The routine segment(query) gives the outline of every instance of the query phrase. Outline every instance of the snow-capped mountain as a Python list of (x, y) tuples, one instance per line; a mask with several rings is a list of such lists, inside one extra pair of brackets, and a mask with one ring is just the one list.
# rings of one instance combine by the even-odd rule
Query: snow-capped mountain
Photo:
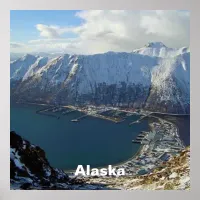
[(39, 69), (47, 64), (48, 60), (48, 58), (46, 57), (37, 57), (37, 60), (30, 66), (28, 66), (28, 70), (26, 70), (26, 72), (24, 76), (22, 77), (22, 81), (23, 81), (34, 75)]
[(26, 55), (12, 62), (11, 61), (10, 68), (10, 75), (11, 79), (15, 80), (19, 80), (22, 79), (25, 74), (31, 65), (35, 63), (37, 59), (38, 58), (34, 56), (29, 54), (26, 54)]
[(190, 52), (189, 48), (185, 47), (179, 48), (180, 49), (170, 48), (166, 47), (163, 43), (159, 42), (152, 42), (150, 43), (149, 43), (143, 47), (139, 49), (134, 50), (133, 53), (145, 55), (159, 57), (173, 57), (182, 54)]
[(190, 52), (189, 48), (172, 49), (159, 42), (149, 44), (142, 48), (129, 53), (122, 53), (108, 52), (103, 54), (87, 55), (70, 55), (66, 54), (46, 62), (45, 58), (30, 58), (30, 63), (28, 66), (28, 60), (24, 58), (24, 62), (20, 59), (11, 64), (12, 73), (11, 74), (11, 81), (17, 80), (21, 80), (14, 88), (12, 95), (15, 98), (27, 101), (38, 101), (65, 104), (94, 104), (98, 105), (102, 104), (116, 106), (123, 106), (130, 107), (145, 108), (150, 110), (174, 113), (189, 113), (190, 97)]

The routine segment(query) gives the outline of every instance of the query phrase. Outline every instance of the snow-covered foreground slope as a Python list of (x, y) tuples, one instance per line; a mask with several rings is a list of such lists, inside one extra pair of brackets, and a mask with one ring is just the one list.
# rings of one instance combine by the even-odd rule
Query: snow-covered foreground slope
[[(102, 54), (90, 55), (63, 55), (51, 60), (46, 64), (45, 58), (37, 58), (28, 66), (26, 59), (24, 62), (26, 64), (20, 64), (20, 69), (11, 63), (11, 68), (15, 69), (11, 74), (11, 82), (22, 80), (13, 87), (12, 96), (21, 100), (53, 103), (68, 104), (93, 104), (98, 105), (102, 104), (116, 106), (121, 106), (142, 108), (146, 108), (150, 110), (177, 113), (189, 113), (190, 95), (190, 53), (188, 48), (175, 49), (167, 48), (163, 43), (149, 43), (148, 45), (131, 53), (120, 53), (110, 52)], [(15, 70), (20, 72), (20, 76), (16, 76)], [(20, 59), (14, 63), (22, 62)]]
[(106, 189), (106, 187), (103, 187), (99, 184), (93, 184), (93, 185), (85, 183), (85, 181), (79, 178), (72, 177), (70, 178), (63, 170), (54, 168), (50, 165), (45, 155), (45, 151), (38, 146), (32, 144), (28, 141), (24, 139), (13, 131), (11, 131), (10, 136), (10, 189), (35, 190), (74, 190), (78, 189), (83, 190), (102, 189)]

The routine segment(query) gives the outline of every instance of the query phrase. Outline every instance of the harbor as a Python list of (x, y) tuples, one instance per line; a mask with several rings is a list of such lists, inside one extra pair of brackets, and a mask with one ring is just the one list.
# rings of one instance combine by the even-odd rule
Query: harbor
[[(71, 121), (87, 114), (85, 113), (95, 110), (89, 107), (85, 108), (80, 108), (86, 112), (75, 111), (65, 115), (63, 112), (67, 112), (73, 109), (73, 107), (63, 107), (63, 109), (57, 109), (55, 105), (45, 105), (45, 106), (17, 104), (12, 110), (11, 128), (17, 130), (21, 135), (34, 142), (34, 144), (40, 144), (47, 153), (49, 162), (56, 167), (65, 170), (72, 170), (76, 168), (79, 163), (87, 162), (92, 166), (97, 167), (107, 165), (111, 163), (113, 165), (128, 159), (137, 152), (140, 146), (136, 144), (134, 146), (131, 142), (133, 136), (138, 134), (142, 130), (146, 130), (149, 124), (145, 120), (135, 126), (129, 127), (128, 125), (129, 121), (139, 118), (139, 116), (134, 115), (122, 122), (117, 124), (110, 120), (106, 120), (90, 116), (85, 117), (76, 122)], [(121, 119), (127, 114), (119, 112), (117, 110), (113, 110), (113, 112), (106, 112), (107, 109), (103, 107), (99, 107), (98, 110), (100, 114), (106, 117), (118, 117), (113, 115), (122, 114)], [(37, 114), (40, 109), (54, 108), (54, 112), (48, 110), (46, 113), (60, 116), (59, 120), (45, 115)], [(21, 126), (18, 115), (24, 121), (23, 130), (20, 131)], [(33, 118), (35, 123), (31, 123)], [(52, 154), (52, 146), (54, 147)]]
[(123, 122), (128, 118), (126, 117), (130, 117), (134, 115), (140, 115), (141, 117), (137, 120), (130, 123), (129, 122), (129, 126), (133, 125), (135, 123), (139, 123), (144, 119), (150, 117), (153, 112), (144, 111), (131, 108), (127, 109), (123, 108), (118, 108), (110, 106), (109, 107), (105, 106), (95, 106), (91, 105), (85, 106), (79, 107), (81, 106), (67, 105), (56, 105), (58, 106), (47, 104), (27, 103), (27, 104), (43, 106), (48, 107), (35, 112), (38, 114), (44, 114), (48, 113), (47, 116), (51, 116), (50, 112), (61, 114), (60, 117), (62, 117), (62, 115), (66, 115), (77, 111), (78, 112), (83, 113), (83, 116), (81, 116), (75, 119), (71, 119), (72, 122), (78, 122), (88, 116), (95, 117), (101, 119), (110, 121), (117, 124)]
[[(79, 122), (85, 118), (89, 116), (94, 117), (101, 119), (110, 121), (117, 124), (125, 121), (127, 117), (131, 116), (130, 113), (130, 111), (121, 110), (114, 108), (96, 107), (92, 106), (84, 107), (77, 107), (70, 105), (66, 106), (52, 106), (36, 111), (37, 114), (41, 114), (52, 117), (56, 117), (58, 118), (55, 114), (58, 113), (59, 115), (60, 113), (59, 118), (62, 117), (62, 115), (69, 115), (69, 114), (77, 111), (78, 112), (83, 113), (80, 117), (73, 119), (71, 119), (71, 122)], [(135, 114), (135, 112), (133, 113), (132, 111), (131, 115)]]
[[(77, 134), (73, 134), (69, 137), (73, 137), (77, 139), (77, 135), (78, 133), (78, 138), (82, 137), (80, 144), (87, 143), (86, 138), (92, 138), (94, 132), (90, 132), (91, 119), (92, 120), (92, 124), (97, 123), (95, 127), (98, 127), (99, 124), (106, 124), (104, 132), (107, 132), (106, 137), (110, 136), (115, 137), (114, 141), (110, 138), (109, 143), (113, 144), (116, 139), (116, 132), (122, 137), (119, 141), (124, 137), (129, 137), (128, 141), (126, 141), (126, 146), (129, 142), (129, 146), (137, 146), (137, 155), (135, 151), (126, 161), (121, 160), (119, 165), (125, 168), (127, 174), (136, 174), (141, 173), (141, 170), (146, 173), (150, 173), (155, 167), (179, 152), (185, 147), (179, 135), (179, 130), (175, 123), (172, 123), (147, 111), (135, 110), (128, 110), (117, 108), (101, 106), (97, 107), (93, 106), (78, 107), (69, 105), (65, 106), (45, 105), (32, 105), (36, 110), (34, 111), (36, 115), (44, 115), (47, 117), (46, 121), (50, 121), (52, 122), (45, 125), (44, 130), (49, 129), (43, 132), (49, 134), (52, 130), (52, 138), (54, 130), (58, 134), (58, 127), (60, 130), (60, 134), (62, 135), (63, 126), (67, 125), (66, 131), (70, 125), (71, 130), (76, 130)], [(149, 131), (146, 127), (137, 132), (131, 137), (132, 133), (131, 132), (138, 129), (136, 128), (145, 121), (149, 123)], [(80, 130), (84, 130), (84, 134), (79, 134)], [(24, 108), (28, 108), (30, 107), (24, 104)], [(113, 129), (107, 130), (109, 125)], [(99, 128), (99, 133), (102, 137), (102, 133)], [(135, 121), (139, 121), (139, 123), (131, 123)], [(121, 126), (124, 129), (118, 130)], [(87, 133), (91, 136), (86, 137)], [(97, 120), (93, 118), (101, 119), (103, 120)], [(53, 125), (59, 123), (59, 126)], [(88, 129), (85, 129), (85, 123)], [(95, 128), (96, 135), (98, 131)], [(119, 146), (122, 142), (117, 145), (119, 149)], [(51, 123), (53, 127), (49, 127)], [(122, 136), (127, 132), (126, 136)], [(119, 167), (117, 163), (115, 167)], [(54, 120), (53, 118), (58, 119), (60, 120)], [(109, 159), (108, 164), (110, 161), (110, 157)], [(119, 125), (114, 125), (118, 123)]]
[(129, 175), (142, 175), (150, 173), (157, 167), (162, 165), (162, 163), (168, 161), (172, 157), (182, 151), (185, 147), (182, 141), (179, 136), (178, 127), (174, 124), (160, 118), (155, 118), (158, 120), (149, 124), (151, 130), (147, 132), (142, 132), (131, 142), (141, 144), (142, 146), (138, 154), (133, 156), (133, 158), (117, 166), (117, 168), (125, 168), (126, 174)]

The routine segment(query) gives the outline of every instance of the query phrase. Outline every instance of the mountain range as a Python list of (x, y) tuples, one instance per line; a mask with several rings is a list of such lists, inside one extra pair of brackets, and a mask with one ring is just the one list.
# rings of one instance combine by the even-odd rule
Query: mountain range
[(129, 53), (123, 52), (109, 52), (100, 54), (88, 55), (75, 55), (63, 54), (59, 56), (54, 56), (46, 54), (40, 55), (35, 55), (27, 54), (10, 63), (11, 98), (17, 101), (55, 103), (64, 105), (68, 104), (77, 105), (89, 105), (87, 104), (140, 108), (155, 111), (171, 113), (188, 114), (190, 111), (190, 49), (186, 47), (176, 49), (167, 47), (162, 42), (151, 42), (143, 47), (135, 50)]

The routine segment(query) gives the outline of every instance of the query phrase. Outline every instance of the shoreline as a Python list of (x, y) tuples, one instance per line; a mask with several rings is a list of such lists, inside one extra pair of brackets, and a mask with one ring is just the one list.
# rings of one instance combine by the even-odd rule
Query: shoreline
[[(134, 155), (129, 159), (123, 162), (119, 163), (115, 165), (112, 165), (118, 168), (123, 168), (124, 165), (126, 170), (129, 170), (133, 167), (129, 167), (128, 163), (133, 163), (141, 156), (143, 156), (149, 153), (148, 145), (142, 143), (136, 154)], [(183, 142), (181, 138), (180, 139), (179, 129), (177, 125), (176, 124), (164, 119), (157, 117), (151, 116), (151, 115), (147, 117), (151, 118), (150, 117), (158, 119), (158, 120), (162, 125), (163, 123), (163, 122), (171, 125), (175, 127), (176, 129), (177, 130), (175, 135), (179, 137), (178, 138), (180, 141), (181, 142), (180, 147), (184, 148), (182, 149), (186, 148), (186, 147)], [(139, 175), (139, 171), (144, 170), (142, 167), (133, 173), (128, 173), (124, 176), (132, 176)], [(162, 162), (158, 163), (160, 164), (155, 164), (152, 169), (154, 169), (162, 164)], [(150, 128), (150, 130), (149, 132), (153, 131), (153, 127), (150, 126), (150, 124), (149, 123)], [(181, 151), (176, 151), (173, 153), (177, 154)], [(151, 157), (154, 158), (158, 158), (155, 156)], [(147, 174), (151, 172), (151, 170), (147, 173)], [(92, 178), (94, 177), (90, 177), (88, 178)], [(167, 153), (169, 153), (168, 151)]]
[[(144, 144), (140, 144), (140, 146), (136, 153), (128, 159), (125, 159), (127, 160), (111, 165), (114, 167), (122, 167), (120, 166), (126, 164), (130, 161), (132, 161), (138, 157), (142, 155), (142, 153), (145, 153), (144, 148), (145, 150), (145, 146)], [(177, 131), (178, 138), (179, 138), (182, 143), (183, 146), (186, 147), (184, 144), (184, 143), (180, 137), (179, 130), (178, 126), (174, 123), (167, 120), (163, 119), (162, 118), (150, 115), (150, 116), (147, 117), (150, 118), (154, 118), (161, 122), (162, 123), (164, 122), (172, 125), (176, 127)], [(64, 170), (64, 172), (68, 173), (72, 173), (76, 171), (76, 169), (74, 170)], [(149, 128), (148, 132), (151, 132), (152, 131), (152, 127), (150, 125), (150, 121), (149, 123)], [(98, 169), (101, 168), (107, 167), (105, 164), (104, 166), (94, 167)]]
[[(138, 156), (139, 156), (143, 149), (145, 145), (144, 144), (140, 144), (140, 145), (136, 153), (129, 158), (125, 160), (118, 163), (112, 165), (112, 167), (119, 167), (119, 166), (124, 164), (134, 159)], [(62, 170), (66, 173), (72, 173), (76, 171), (76, 169), (72, 170)], [(94, 167), (98, 169), (102, 168), (106, 168), (109, 164), (107, 165), (100, 166), (98, 167)], [(150, 131), (150, 124), (148, 124), (148, 130), (146, 131)]]
[[(117, 124), (118, 123), (120, 123), (124, 121), (124, 119), (114, 119), (110, 117), (109, 117), (99, 114), (95, 113), (97, 114), (91, 114), (79, 108), (74, 107), (76, 106), (64, 105), (60, 105), (60, 107), (65, 108), (67, 108), (72, 109), (85, 114), (89, 117), (92, 117), (104, 120), (107, 120)], [(30, 103), (25, 103), (15, 102), (18, 104), (28, 104), (32, 105), (45, 106), (56, 106), (51, 104), (46, 104)], [(137, 114), (139, 113), (133, 112), (130, 113)], [(121, 111), (124, 112), (126, 111)], [(140, 115), (142, 115), (141, 113)]]
[(155, 116), (151, 116), (158, 119), (159, 120), (164, 121), (175, 126), (177, 129), (177, 134), (182, 143), (182, 144), (185, 148), (186, 146), (183, 140), (181, 139), (179, 131), (179, 127), (174, 123), (165, 119)]
[[(143, 155), (144, 154), (148, 153), (148, 149), (146, 144), (140, 144), (140, 145), (136, 153), (129, 158), (125, 160), (118, 163), (111, 165), (114, 167), (118, 167), (123, 168), (120, 166), (124, 165), (129, 164), (127, 163), (134, 162), (139, 157)], [(160, 117), (154, 116), (150, 114), (151, 115), (149, 115), (143, 118), (154, 118), (158, 120), (160, 124), (160, 125), (167, 124), (172, 126), (175, 127), (175, 133), (174, 131), (175, 136), (179, 139), (176, 141), (180, 142), (180, 146), (185, 147), (185, 145), (183, 141), (180, 136), (179, 132), (179, 128), (176, 124), (172, 122), (167, 120)], [(28, 104), (32, 105), (49, 106), (54, 106), (56, 105), (49, 104), (29, 103), (25, 103), (15, 102), (18, 104)], [(147, 132), (151, 132), (153, 129), (154, 128), (150, 125), (155, 122), (148, 122), (149, 127)], [(76, 169), (71, 169), (73, 170), (62, 170), (66, 173), (70, 175), (70, 173), (72, 173), (76, 171)], [(103, 168), (109, 166), (103, 165), (105, 166), (94, 167), (97, 168)], [(88, 115), (92, 117), (97, 117), (98, 119), (98, 116), (96, 116)], [(69, 107), (64, 105), (60, 107)], [(78, 108), (77, 111), (81, 112)], [(127, 169), (131, 168), (127, 166)], [(145, 115), (141, 113), (140, 115)], [(141, 121), (143, 120), (142, 118)]]

